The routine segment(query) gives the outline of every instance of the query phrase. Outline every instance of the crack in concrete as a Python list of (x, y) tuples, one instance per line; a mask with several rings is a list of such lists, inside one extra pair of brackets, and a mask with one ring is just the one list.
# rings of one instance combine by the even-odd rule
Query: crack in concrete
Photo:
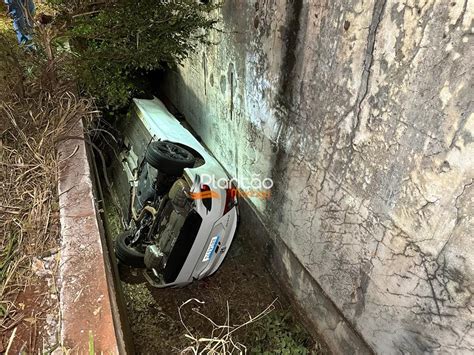
[(363, 71), (361, 79), (361, 84), (356, 102), (355, 124), (352, 136), (352, 144), (354, 144), (355, 135), (360, 127), (360, 114), (362, 107), (362, 105), (368, 95), (371, 73), (374, 57), (375, 45), (377, 33), (380, 25), (387, 2), (387, 0), (376, 0), (374, 7), (371, 24), (370, 23), (369, 32), (367, 38), (367, 43), (366, 52), (363, 65)]

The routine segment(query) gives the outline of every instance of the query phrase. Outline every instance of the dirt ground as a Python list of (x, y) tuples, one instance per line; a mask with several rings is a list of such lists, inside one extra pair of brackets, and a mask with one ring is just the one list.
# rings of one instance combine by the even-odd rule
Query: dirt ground
[(56, 283), (56, 277), (59, 258), (57, 253), (48, 257), (42, 258), (35, 258), (32, 263), (32, 269), (36, 276), (33, 276), (30, 284), (17, 292), (16, 296), (14, 296), (14, 302), (17, 307), (9, 323), (4, 324), (0, 337), (0, 353), (4, 353), (9, 346), (9, 353), (14, 354), (24, 354), (39, 351), (49, 351), (59, 347), (58, 339), (59, 327), (59, 294)]
[[(312, 339), (297, 319), (290, 304), (279, 288), (266, 267), (265, 261), (256, 249), (252, 248), (249, 237), (238, 233), (221, 268), (213, 275), (206, 279), (198, 281), (182, 288), (157, 289), (148, 284), (143, 275), (143, 269), (136, 269), (123, 265), (119, 265), (120, 276), (124, 293), (135, 350), (138, 354), (163, 354), (178, 353), (194, 343), (185, 337), (186, 330), (179, 317), (178, 308), (189, 299), (196, 299), (204, 303), (192, 302), (182, 308), (183, 321), (195, 337), (210, 337), (212, 329), (210, 321), (192, 311), (194, 307), (218, 324), (226, 324), (228, 303), (230, 325), (239, 325), (248, 321), (250, 316), (254, 317), (274, 302), (275, 308), (268, 316), (237, 331), (233, 339), (245, 345), (250, 353), (272, 353), (303, 354), (307, 353), (318, 354), (328, 354), (327, 349), (319, 339)], [(120, 228), (113, 214), (114, 208), (106, 208), (106, 217), (112, 226), (113, 234), (117, 235)]]
[[(249, 315), (256, 316), (276, 299), (273, 319), (279, 319), (275, 324), (288, 314), (285, 327), (290, 330), (292, 336), (309, 353), (327, 353), (319, 340), (313, 340), (293, 317), (291, 307), (279, 291), (277, 286), (270, 276), (258, 254), (246, 247), (241, 238), (237, 238), (221, 268), (209, 278), (195, 282), (187, 287), (174, 289), (155, 289), (144, 280), (141, 270), (121, 266), (122, 287), (124, 288), (136, 352), (141, 354), (178, 352), (192, 344), (184, 335), (186, 331), (180, 321), (178, 311), (179, 306), (189, 299), (195, 298), (206, 303), (202, 304), (195, 302), (183, 308), (183, 320), (192, 332), (202, 337), (209, 337), (212, 329), (208, 320), (192, 312), (191, 307), (199, 307), (200, 311), (218, 324), (225, 324), (227, 316), (227, 301), (230, 309), (230, 323), (235, 325), (244, 323), (249, 319)], [(262, 320), (254, 323), (238, 331), (235, 339), (248, 347), (251, 353), (261, 346), (258, 342), (267, 338), (265, 333), (270, 331), (268, 323)], [(296, 351), (292, 353), (305, 353)]]

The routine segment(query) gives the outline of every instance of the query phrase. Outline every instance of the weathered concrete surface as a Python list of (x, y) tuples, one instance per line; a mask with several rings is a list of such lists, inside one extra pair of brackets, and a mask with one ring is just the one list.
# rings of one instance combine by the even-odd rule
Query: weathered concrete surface
[[(474, 349), (473, 305), (474, 277), (474, 201), (473, 24), (474, 0), (450, 0), (397, 1), (387, 0), (355, 1), (259, 1), (227, 1), (221, 12), (225, 33), (214, 33), (215, 46), (204, 48), (167, 80), (167, 93), (212, 151), (231, 173), (238, 178), (271, 177), (276, 182), (270, 201), (252, 200), (255, 209), (266, 225), (288, 250), (281, 250), (282, 258), (289, 250), (374, 351), (386, 354), (403, 352), (473, 353)], [(310, 313), (315, 301), (304, 296), (306, 286), (289, 273), (302, 306)], [(328, 344), (338, 351), (339, 336), (335, 330)]]
[(282, 291), (295, 301), (293, 310), (300, 314), (300, 319), (311, 333), (315, 339), (324, 339), (335, 354), (366, 354), (371, 352), (367, 345), (355, 331), (338, 310), (336, 305), (330, 300), (320, 286), (279, 237), (267, 228), (248, 200), (241, 198), (239, 210), (242, 223), (239, 226), (239, 237), (249, 239), (246, 243), (251, 243), (257, 251), (262, 253), (273, 276), (282, 288)]
[(93, 196), (91, 175), (83, 137), (83, 126), (80, 120), (70, 131), (68, 136), (79, 138), (61, 141), (58, 145), (59, 156), (61, 160), (59, 178), (59, 195), (61, 234), (61, 247), (60, 278), (61, 342), (64, 349), (80, 354), (89, 353), (92, 340), (96, 353), (113, 354), (118, 354), (121, 343), (117, 341), (108, 283), (105, 259)]

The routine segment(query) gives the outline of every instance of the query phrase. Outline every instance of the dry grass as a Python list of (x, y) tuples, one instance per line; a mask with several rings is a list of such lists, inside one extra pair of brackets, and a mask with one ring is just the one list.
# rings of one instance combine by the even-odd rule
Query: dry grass
[(233, 337), (238, 330), (255, 322), (266, 316), (274, 310), (276, 299), (261, 312), (255, 316), (248, 315), (249, 319), (244, 323), (237, 325), (231, 325), (229, 305), (227, 301), (227, 315), (225, 324), (220, 325), (215, 322), (209, 317), (201, 312), (198, 307), (193, 307), (192, 311), (199, 316), (205, 319), (211, 324), (212, 330), (208, 337), (200, 337), (196, 335), (186, 323), (182, 313), (182, 308), (189, 304), (193, 303), (199, 305), (205, 303), (197, 299), (193, 298), (183, 303), (178, 309), (180, 320), (186, 331), (185, 337), (189, 339), (193, 344), (181, 351), (181, 354), (205, 354), (220, 355), (243, 354), (247, 353), (248, 349), (245, 345), (233, 339)]
[(0, 104), (0, 117), (2, 124), (0, 143), (0, 156), (2, 191), (0, 202), (0, 308), (1, 315), (0, 326), (4, 329), (11, 329), (21, 317), (21, 310), (15, 303), (18, 292), (28, 286), (35, 277), (34, 273), (33, 262), (39, 260), (57, 252), (59, 245), (59, 225), (57, 191), (58, 167), (58, 157), (56, 151), (56, 144), (63, 136), (67, 136), (69, 127), (77, 120), (91, 115), (92, 108), (89, 102), (78, 98), (69, 91), (60, 91), (53, 93), (43, 92), (33, 98), (4, 100)]
[[(42, 341), (35, 339), (42, 322), (44, 326), (48, 305), (40, 297), (48, 297), (47, 293), (57, 291), (48, 284), (46, 290), (38, 285), (45, 282), (44, 277), (38, 271), (48, 260), (50, 277), (55, 281), (55, 271), (59, 258), (50, 255), (59, 255), (59, 219), (57, 187), (58, 173), (58, 158), (56, 147), (61, 138), (68, 135), (69, 128), (79, 119), (89, 119), (95, 114), (91, 101), (76, 97), (70, 82), (61, 78), (56, 67), (60, 61), (59, 57), (43, 56), (41, 50), (50, 46), (51, 36), (45, 36), (38, 53), (30, 53), (16, 47), (10, 33), (0, 33), (0, 65), (8, 75), (0, 80), (0, 179), (1, 183), (0, 204), (0, 332), (3, 336), (3, 349), (11, 344), (14, 339), (22, 336), (20, 327), (22, 323), (29, 322), (29, 346), (34, 348), (23, 350), (37, 352)], [(22, 296), (30, 287), (35, 290), (35, 305), (21, 304)]]

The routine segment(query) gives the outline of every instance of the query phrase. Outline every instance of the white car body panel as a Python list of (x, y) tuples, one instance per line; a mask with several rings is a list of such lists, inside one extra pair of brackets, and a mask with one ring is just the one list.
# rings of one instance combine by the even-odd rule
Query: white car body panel
[[(238, 221), (238, 210), (236, 204), (224, 215), (226, 196), (226, 190), (215, 186), (210, 186), (211, 190), (218, 193), (219, 197), (212, 199), (211, 209), (208, 210), (200, 199), (195, 200), (195, 209), (202, 219), (202, 223), (193, 245), (183, 266), (175, 281), (154, 286), (160, 287), (179, 286), (185, 285), (196, 279), (200, 279), (214, 273), (220, 266), (231, 245), (236, 229)], [(205, 174), (212, 175), (216, 181), (220, 179), (230, 180), (226, 172), (213, 156), (199, 142), (167, 109), (159, 99), (155, 98), (153, 100), (139, 99), (134, 99), (135, 113), (149, 136), (142, 139), (168, 141), (181, 144), (191, 148), (201, 155), (205, 162), (204, 164), (195, 168), (186, 168), (183, 173), (192, 184), (191, 192), (200, 192), (200, 175)], [(122, 159), (125, 171), (132, 170), (130, 159)], [(137, 151), (129, 153), (134, 157), (143, 156), (144, 151)], [(218, 242), (211, 250), (210, 243), (218, 238)], [(131, 185), (137, 181), (130, 181)]]
[(228, 176), (220, 164), (216, 160), (186, 128), (182, 126), (180, 122), (171, 114), (159, 99), (155, 98), (153, 100), (139, 99), (133, 99), (137, 109), (138, 117), (149, 132), (157, 140), (168, 141), (185, 145), (197, 151), (207, 163), (201, 167), (185, 169), (192, 182), (195, 180), (195, 176), (204, 173), (208, 173), (212, 172), (216, 179), (228, 179)]

